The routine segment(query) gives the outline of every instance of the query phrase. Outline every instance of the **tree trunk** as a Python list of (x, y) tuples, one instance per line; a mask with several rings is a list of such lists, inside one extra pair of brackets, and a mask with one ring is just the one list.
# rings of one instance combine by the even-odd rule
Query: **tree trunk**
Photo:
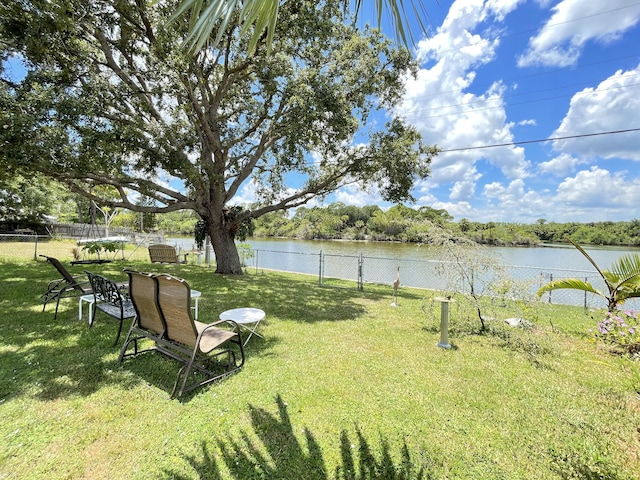
[(233, 234), (226, 227), (218, 228), (213, 226), (208, 229), (216, 259), (216, 273), (225, 274), (233, 274), (242, 275), (243, 271)]

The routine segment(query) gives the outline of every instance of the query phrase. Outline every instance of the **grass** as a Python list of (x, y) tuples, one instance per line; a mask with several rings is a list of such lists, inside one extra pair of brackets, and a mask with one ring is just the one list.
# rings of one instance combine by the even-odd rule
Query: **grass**
[[(591, 339), (592, 318), (580, 308), (537, 305), (532, 328), (514, 329), (497, 320), (490, 323), (490, 333), (480, 334), (472, 312), (461, 300), (450, 308), (452, 350), (439, 349), (439, 309), (432, 292), (400, 288), (399, 307), (391, 306), (391, 287), (367, 285), (364, 290), (318, 287), (315, 277), (273, 272), (234, 277), (220, 276), (203, 266), (150, 265), (143, 259), (96, 265), (90, 270), (124, 281), (123, 267), (176, 273), (201, 292), (200, 321), (213, 321), (223, 309), (255, 305), (268, 313), (259, 330), (264, 337), (249, 340), (245, 368), (236, 375), (175, 400), (168, 400), (178, 364), (153, 353), (117, 363), (118, 349), (111, 346), (117, 324), (101, 316), (91, 329), (77, 318), (77, 300), (63, 299), (57, 322), (50, 307), (42, 314), (38, 297), (55, 272), (45, 261), (0, 259), (0, 370), (4, 380), (0, 385), (0, 478), (255, 479), (411, 479), (415, 478), (498, 479), (635, 479), (640, 468), (640, 403), (637, 371)], [(515, 316), (515, 310), (495, 308), (496, 315)], [(80, 274), (80, 266), (69, 269)]]

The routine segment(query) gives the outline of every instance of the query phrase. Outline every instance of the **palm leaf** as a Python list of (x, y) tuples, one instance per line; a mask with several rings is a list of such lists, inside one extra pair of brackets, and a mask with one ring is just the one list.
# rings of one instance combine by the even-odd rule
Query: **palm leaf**
[[(185, 43), (191, 52), (199, 51), (205, 44), (210, 42), (212, 33), (217, 28), (217, 33), (215, 39), (211, 42), (213, 46), (217, 46), (226, 30), (231, 26), (231, 21), (234, 11), (241, 5), (241, 0), (213, 0), (205, 6), (205, 0), (184, 0), (169, 20), (169, 25), (185, 15), (190, 14), (190, 27), (188, 35), (185, 39)], [(252, 19), (246, 17), (245, 21), (249, 23)]]
[(635, 278), (640, 277), (640, 256), (637, 254), (629, 254), (621, 257), (613, 263), (610, 271), (619, 277), (622, 283), (633, 280)]
[[(188, 14), (190, 15), (190, 30), (184, 42), (190, 52), (197, 52), (207, 43), (213, 48), (218, 45), (224, 33), (231, 25), (234, 12), (238, 11), (241, 30), (245, 34), (253, 28), (249, 41), (249, 49), (253, 50), (260, 40), (265, 30), (267, 34), (266, 41), (267, 51), (270, 51), (281, 0), (212, 0), (208, 3), (204, 0), (183, 0), (168, 22), (171, 23)], [(410, 25), (410, 18), (405, 7), (404, 0), (375, 0), (379, 28), (385, 12), (389, 13), (392, 21), (397, 39), (401, 39), (402, 43), (408, 47), (406, 31), (413, 44), (415, 42), (410, 28), (404, 29)], [(410, 0), (414, 16), (417, 20), (423, 35), (427, 33), (426, 23), (422, 19), (427, 16), (423, 0)], [(362, 0), (356, 0), (354, 7), (356, 18), (362, 5)], [(352, 6), (351, 2), (344, 0), (345, 10)], [(211, 39), (213, 30), (217, 31), (215, 38)]]
[(567, 236), (567, 240), (577, 249), (582, 253), (585, 257), (594, 267), (605, 281), (607, 280), (605, 275), (598, 265), (595, 262), (581, 246), (577, 243)]
[(603, 293), (593, 287), (590, 283), (583, 280), (572, 278), (566, 279), (560, 279), (552, 281), (543, 286), (538, 290), (537, 295), (540, 296), (544, 293), (554, 290), (561, 289), (575, 289), (596, 294), (604, 297)]
[(250, 38), (248, 50), (253, 51), (257, 45), (264, 31), (268, 34), (266, 40), (267, 51), (269, 54), (272, 42), (279, 9), (279, 0), (263, 0), (255, 2), (246, 1), (239, 16), (245, 19), (242, 26), (241, 34), (246, 34), (253, 25), (254, 29)]

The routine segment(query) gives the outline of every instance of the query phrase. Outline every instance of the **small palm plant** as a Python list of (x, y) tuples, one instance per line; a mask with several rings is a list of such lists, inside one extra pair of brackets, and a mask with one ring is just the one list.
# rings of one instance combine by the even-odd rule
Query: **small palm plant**
[(587, 281), (572, 278), (555, 280), (541, 287), (537, 293), (539, 297), (546, 292), (558, 289), (576, 289), (596, 294), (607, 300), (607, 308), (609, 312), (615, 312), (618, 306), (631, 298), (640, 297), (640, 257), (636, 254), (625, 255), (614, 262), (610, 270), (602, 270), (580, 245), (574, 242), (571, 238), (567, 238), (587, 259), (595, 268), (605, 282), (608, 292), (599, 291)]

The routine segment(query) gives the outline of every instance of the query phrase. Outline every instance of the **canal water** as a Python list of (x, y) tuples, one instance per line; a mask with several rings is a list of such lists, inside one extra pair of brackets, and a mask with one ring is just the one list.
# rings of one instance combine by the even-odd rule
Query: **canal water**
[[(271, 238), (251, 238), (242, 243), (250, 245), (252, 253), (243, 260), (248, 269), (273, 269), (316, 275), (323, 281), (333, 278), (352, 280), (356, 282), (390, 284), (394, 281), (399, 270), (402, 285), (420, 288), (452, 289), (450, 278), (436, 248), (414, 244), (383, 242), (329, 241), (317, 241)], [(605, 288), (594, 266), (574, 247), (569, 245), (542, 245), (534, 247), (483, 247), (482, 251), (496, 259), (508, 273), (509, 277), (518, 282), (526, 283), (532, 292), (552, 279), (565, 278), (578, 278), (589, 281), (597, 288)], [(588, 247), (586, 251), (602, 269), (608, 269), (617, 259), (626, 254), (639, 253), (640, 249), (611, 247), (601, 248)], [(603, 306), (600, 297), (571, 290), (553, 291), (549, 300), (558, 303), (593, 306)], [(170, 238), (170, 242), (188, 250), (193, 249), (193, 238)]]

